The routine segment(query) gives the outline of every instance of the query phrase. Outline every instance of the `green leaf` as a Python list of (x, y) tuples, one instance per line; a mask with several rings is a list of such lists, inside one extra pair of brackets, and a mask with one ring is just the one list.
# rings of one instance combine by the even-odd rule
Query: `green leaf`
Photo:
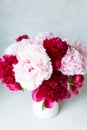
[(23, 93), (24, 92), (24, 88), (22, 88)]
[(23, 93), (24, 91), (24, 89), (21, 85), (21, 89)]
[(71, 74), (68, 79), (68, 82), (71, 86), (73, 84), (73, 80)]
[(42, 103), (42, 111), (45, 110), (44, 101)]

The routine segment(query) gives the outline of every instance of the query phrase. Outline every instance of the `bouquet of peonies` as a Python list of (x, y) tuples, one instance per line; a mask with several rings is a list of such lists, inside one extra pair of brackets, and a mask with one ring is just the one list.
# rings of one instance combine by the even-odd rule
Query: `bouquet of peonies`
[(37, 102), (43, 101), (43, 103), (44, 107), (48, 108), (52, 108), (55, 102), (60, 102), (64, 99), (66, 99), (70, 98), (72, 94), (78, 95), (78, 89), (82, 87), (84, 79), (84, 75), (87, 71), (87, 51), (84, 46), (76, 41), (75, 41), (71, 43), (56, 36), (52, 36), (54, 35), (50, 33), (41, 33), (35, 38), (30, 38), (26, 35), (20, 36), (16, 39), (15, 43), (11, 44), (5, 51), (5, 53), (1, 59), (0, 57), (0, 79), (10, 90), (15, 91), (26, 89), (31, 91), (32, 95), (32, 99)]

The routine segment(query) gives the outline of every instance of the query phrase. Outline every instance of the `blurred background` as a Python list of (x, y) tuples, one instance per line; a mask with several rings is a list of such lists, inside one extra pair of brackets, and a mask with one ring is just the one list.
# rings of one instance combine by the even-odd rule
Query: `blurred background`
[[(64, 39), (67, 38), (71, 41), (75, 39), (84, 44), (87, 44), (87, 0), (0, 0), (0, 57), (3, 53), (5, 48), (10, 44), (15, 41), (15, 40), (18, 36), (23, 34), (27, 34), (31, 37), (37, 36), (36, 35), (40, 32), (51, 32), (58, 35), (59, 36)], [(30, 92), (27, 91), (23, 93), (24, 92), (12, 92), (8, 90), (5, 86), (0, 83), (0, 130), (33, 130), (37, 129), (40, 130), (49, 130), (47, 129), (54, 130), (59, 130), (57, 129), (64, 130), (87, 130), (87, 84), (86, 86), (87, 75), (86, 78), (84, 86), (80, 91), (80, 93), (78, 97), (75, 96), (69, 100), (60, 104), (60, 111), (58, 116), (52, 119), (46, 120), (39, 119), (33, 115), (32, 108), (32, 101), (30, 97)]]

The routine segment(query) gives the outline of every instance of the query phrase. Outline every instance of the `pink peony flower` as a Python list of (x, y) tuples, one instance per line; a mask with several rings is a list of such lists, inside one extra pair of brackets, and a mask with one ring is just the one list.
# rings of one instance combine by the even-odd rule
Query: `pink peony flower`
[(84, 75), (87, 71), (86, 59), (85, 58), (79, 51), (72, 47), (69, 47), (67, 52), (65, 56), (63, 57), (61, 61), (61, 65), (60, 70), (63, 74), (68, 75), (80, 74)]
[(21, 84), (23, 88), (25, 88), (29, 90), (32, 90), (40, 85), (44, 80), (48, 80), (50, 77), (52, 73), (52, 66), (50, 60), (50, 59), (46, 53), (45, 48), (44, 50), (43, 46), (38, 45), (34, 44), (30, 45), (32, 44), (27, 44), (21, 43), (20, 49), (19, 50), (17, 54), (18, 60), (19, 61), (18, 64), (14, 65), (14, 69), (16, 81), (20, 83)]
[[(52, 72), (52, 66), (50, 60), (50, 59), (46, 53), (46, 52), (42, 45), (37, 45), (34, 39), (28, 39), (27, 38), (23, 36), (22, 38), (22, 36), (18, 38), (18, 42), (15, 43), (9, 46), (5, 51), (6, 54), (11, 54), (16, 55), (17, 58), (19, 63), (15, 66), (14, 65), (15, 77), (17, 82), (20, 82), (23, 87), (28, 89), (30, 90), (34, 88), (34, 87), (38, 87), (38, 85), (40, 85), (44, 79), (48, 79), (51, 76)], [(25, 38), (27, 39), (23, 39), (24, 38)], [(19, 42), (20, 44), (17, 43)], [(26, 85), (25, 83), (26, 81)], [(21, 76), (22, 75), (24, 76)]]
[[(20, 41), (19, 39), (17, 43), (17, 41), (14, 43), (8, 46), (5, 50), (5, 54), (14, 55), (18, 58), (17, 59), (21, 60), (19, 58), (19, 52), (21, 49), (22, 48), (23, 50), (23, 46), (25, 50), (25, 46), (31, 45), (29, 44), (35, 44), (35, 41), (32, 39), (22, 39), (22, 36)], [(17, 38), (20, 39), (20, 38), (21, 37)], [(27, 43), (28, 45), (26, 45)], [(20, 43), (20, 44), (19, 45), (19, 43)], [(21, 58), (21, 57), (20, 56), (20, 58)]]
[(85, 58), (86, 58), (87, 61), (87, 46), (78, 42), (79, 41), (72, 41), (70, 44), (71, 46), (77, 50), (78, 50), (79, 53)]

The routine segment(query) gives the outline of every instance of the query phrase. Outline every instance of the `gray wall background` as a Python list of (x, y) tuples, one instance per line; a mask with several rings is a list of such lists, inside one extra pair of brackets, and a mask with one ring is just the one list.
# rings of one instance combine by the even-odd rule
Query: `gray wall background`
[(4, 53), (3, 52), (3, 48), (14, 41), (15, 38), (19, 35), (23, 34), (27, 34), (32, 37), (36, 35), (40, 32), (52, 32), (63, 38), (69, 38), (70, 40), (75, 39), (76, 39), (86, 44), (87, 42), (87, 0), (0, 0), (0, 54)]

